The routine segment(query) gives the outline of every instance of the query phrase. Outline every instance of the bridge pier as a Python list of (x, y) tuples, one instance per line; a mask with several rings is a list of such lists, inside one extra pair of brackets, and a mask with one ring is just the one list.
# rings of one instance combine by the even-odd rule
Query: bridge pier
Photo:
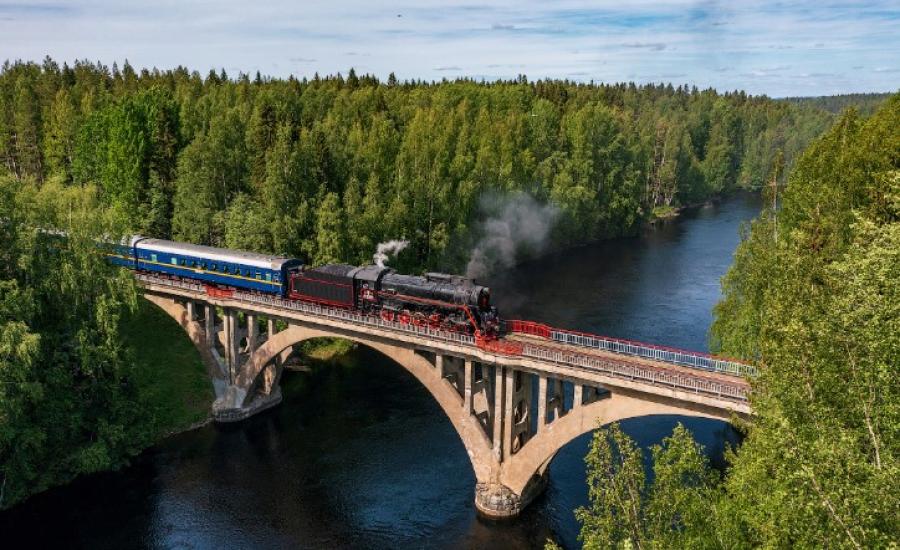
[[(240, 326), (240, 312), (234, 308), (226, 308), (224, 312), (222, 342), (225, 349), (225, 363), (227, 367), (227, 386), (218, 395), (212, 406), (213, 419), (219, 422), (234, 422), (242, 420), (279, 404), (283, 400), (279, 383), (282, 372), (282, 363), (280, 354), (271, 359), (261, 370), (258, 376), (247, 377), (244, 371), (252, 365), (250, 359), (259, 348), (258, 317), (255, 313), (244, 312), (244, 327)], [(270, 317), (267, 321), (268, 331), (266, 339), (275, 335), (275, 322)], [(239, 345), (246, 334), (246, 346)]]

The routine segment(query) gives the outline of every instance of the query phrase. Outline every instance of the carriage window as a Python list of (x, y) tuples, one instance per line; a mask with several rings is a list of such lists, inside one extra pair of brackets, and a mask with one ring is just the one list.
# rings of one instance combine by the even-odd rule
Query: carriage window
[(178, 262), (177, 258), (173, 257), (171, 259), (171, 264), (173, 265), (177, 265), (178, 263)]
[(223, 265), (223, 272), (225, 273), (229, 273), (229, 268), (226, 264), (224, 267)]
[(271, 282), (272, 280), (272, 275), (271, 273), (267, 273), (266, 276), (266, 281)]
[(210, 267), (211, 270), (216, 271), (217, 269), (217, 264), (213, 263), (212, 263)]
[(151, 261), (153, 262), (157, 262), (157, 255), (155, 254), (151, 254)]
[(258, 270), (255, 275), (256, 279), (261, 279), (261, 274)]

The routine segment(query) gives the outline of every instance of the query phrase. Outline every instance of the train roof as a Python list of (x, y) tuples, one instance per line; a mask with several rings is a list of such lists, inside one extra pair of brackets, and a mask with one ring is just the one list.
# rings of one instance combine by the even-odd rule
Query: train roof
[(281, 270), (285, 264), (292, 263), (297, 264), (302, 263), (296, 259), (272, 255), (236, 250), (158, 239), (134, 237), (131, 244), (139, 250), (148, 250), (185, 255), (216, 261), (232, 263), (266, 269)]

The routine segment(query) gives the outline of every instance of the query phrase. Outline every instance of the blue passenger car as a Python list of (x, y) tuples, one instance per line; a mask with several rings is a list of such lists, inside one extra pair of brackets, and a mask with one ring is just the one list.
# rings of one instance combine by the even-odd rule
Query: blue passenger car
[(302, 266), (301, 260), (248, 252), (136, 236), (126, 245), (116, 246), (116, 253), (109, 255), (112, 263), (135, 269), (197, 280), (213, 284), (280, 295), (285, 296), (289, 286), (289, 272)]

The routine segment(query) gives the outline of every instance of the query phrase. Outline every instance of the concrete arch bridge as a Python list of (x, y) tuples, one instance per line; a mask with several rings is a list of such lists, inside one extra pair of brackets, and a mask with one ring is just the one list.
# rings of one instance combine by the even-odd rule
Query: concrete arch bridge
[(280, 378), (284, 361), (297, 343), (317, 337), (340, 337), (368, 346), (391, 358), (408, 371), (430, 392), (452, 423), (464, 445), (476, 476), (475, 505), (484, 516), (499, 518), (515, 516), (546, 486), (547, 467), (556, 453), (572, 439), (602, 424), (639, 416), (665, 414), (698, 416), (728, 421), (734, 415), (749, 416), (747, 376), (753, 375), (752, 367), (699, 354), (554, 329), (536, 323), (508, 321), (505, 338), (491, 342), (477, 341), (471, 336), (392, 322), (344, 310), (250, 293), (208, 291), (204, 285), (136, 273), (147, 299), (171, 315), (186, 331), (208, 366), (217, 394), (212, 413), (218, 422), (239, 421), (281, 402)]

